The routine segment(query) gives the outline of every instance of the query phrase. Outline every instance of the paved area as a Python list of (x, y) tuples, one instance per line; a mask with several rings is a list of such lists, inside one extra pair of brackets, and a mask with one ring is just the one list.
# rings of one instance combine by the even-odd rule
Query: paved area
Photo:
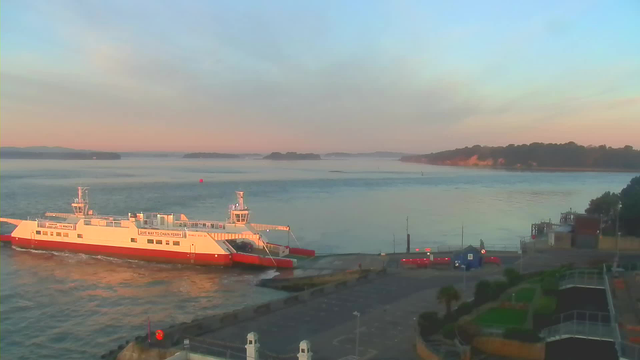
[[(358, 355), (363, 359), (415, 359), (414, 343), (415, 335), (413, 327), (418, 314), (424, 311), (443, 311), (443, 305), (437, 303), (436, 294), (439, 288), (445, 285), (454, 285), (462, 289), (463, 273), (459, 271), (415, 270), (392, 270), (386, 277), (337, 292), (248, 321), (239, 323), (203, 336), (205, 338), (244, 346), (247, 333), (254, 331), (259, 334), (262, 349), (282, 355), (296, 354), (300, 340), (310, 340), (315, 360), (353, 359), (355, 355), (356, 331), (358, 327), (359, 341)], [(585, 250), (568, 250), (526, 255), (522, 267), (524, 272), (550, 269), (564, 263), (572, 262), (579, 266), (587, 265), (596, 258), (611, 262), (616, 254)], [(471, 294), (475, 283), (480, 280), (502, 278), (503, 267), (487, 266), (483, 269), (466, 273), (467, 294)], [(520, 256), (501, 256), (504, 265), (520, 268)], [(630, 255), (624, 261), (640, 259), (639, 255)], [(358, 258), (351, 258), (346, 266), (352, 266)], [(358, 322), (355, 311), (361, 314)]]
[[(381, 279), (322, 297), (294, 307), (258, 318), (253, 321), (238, 324), (207, 335), (205, 338), (231, 343), (244, 344), (247, 332), (255, 331), (260, 335), (262, 349), (279, 354), (295, 354), (300, 341), (305, 339), (311, 341), (315, 359), (342, 359), (355, 354), (357, 317), (353, 314), (356, 310), (360, 314), (359, 333), (359, 357), (364, 358), (389, 359), (414, 359), (414, 325), (416, 316), (423, 311), (434, 309), (442, 310), (443, 305), (437, 304), (436, 293), (440, 287), (449, 284), (462, 282), (462, 272), (449, 272), (430, 270), (415, 270), (391, 274)], [(480, 278), (501, 278), (501, 268), (494, 267), (486, 271), (482, 270), (475, 273), (467, 273), (467, 285), (470, 290)]]

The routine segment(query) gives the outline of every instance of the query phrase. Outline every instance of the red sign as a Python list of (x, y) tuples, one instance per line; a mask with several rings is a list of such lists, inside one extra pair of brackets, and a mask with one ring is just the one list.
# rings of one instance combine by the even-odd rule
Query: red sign
[(155, 333), (156, 339), (158, 340), (162, 340), (164, 337), (164, 332), (161, 330), (157, 330)]

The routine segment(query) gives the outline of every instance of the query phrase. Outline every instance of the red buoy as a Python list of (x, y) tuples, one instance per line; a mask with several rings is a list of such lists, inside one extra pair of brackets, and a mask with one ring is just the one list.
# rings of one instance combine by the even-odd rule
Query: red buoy
[(157, 330), (155, 334), (156, 335), (156, 339), (159, 340), (163, 340), (164, 336), (164, 332), (161, 330)]
[(202, 183), (203, 183), (203, 179), (200, 179), (199, 182)]

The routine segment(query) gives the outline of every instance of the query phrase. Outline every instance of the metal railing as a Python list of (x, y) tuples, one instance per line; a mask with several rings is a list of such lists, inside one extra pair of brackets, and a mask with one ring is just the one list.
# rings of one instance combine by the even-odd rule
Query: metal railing
[(577, 321), (580, 322), (601, 323), (612, 324), (611, 317), (610, 313), (606, 312), (579, 311), (578, 311), (571, 311), (555, 316), (554, 320), (559, 324)]
[(619, 357), (622, 357), (622, 345), (621, 338), (618, 325), (617, 316), (615, 310), (612, 296), (607, 274), (607, 267), (604, 263), (602, 272), (604, 280), (604, 286), (607, 298), (608, 308), (610, 316), (612, 326), (615, 330), (613, 335)]
[(639, 271), (640, 269), (640, 263), (624, 263), (618, 265), (618, 268), (622, 269), (626, 271)]
[(640, 359), (640, 345), (624, 342), (618, 342), (616, 346), (618, 353), (619, 358), (622, 359), (636, 360)]
[(184, 348), (187, 354), (195, 354), (207, 356), (214, 356), (217, 358), (232, 360), (246, 360), (247, 358), (246, 353), (244, 354), (232, 351), (228, 349), (224, 349), (215, 347), (201, 343), (196, 341), (190, 340), (190, 344)]
[(569, 337), (578, 337), (607, 340), (614, 340), (615, 336), (615, 326), (609, 323), (600, 323), (588, 321), (570, 321), (546, 328), (542, 332), (542, 336), (548, 341), (557, 340)]
[(576, 270), (572, 270), (564, 273), (559, 277), (559, 285), (560, 289), (561, 289), (573, 286), (594, 287), (603, 288), (605, 285), (605, 277), (601, 270), (587, 269), (580, 269)]
[[(244, 345), (236, 344), (229, 344), (218, 341), (199, 338), (189, 338), (185, 340), (183, 347), (184, 351), (188, 354), (197, 354), (205, 356), (214, 356), (218, 358), (229, 360), (247, 360), (247, 354), (244, 348)], [(297, 354), (282, 355), (274, 354), (264, 350), (259, 350), (258, 353), (260, 359), (267, 360), (297, 360)]]
[(484, 248), (488, 251), (497, 251), (514, 252), (518, 252), (520, 249), (520, 245), (518, 244), (486, 244)]

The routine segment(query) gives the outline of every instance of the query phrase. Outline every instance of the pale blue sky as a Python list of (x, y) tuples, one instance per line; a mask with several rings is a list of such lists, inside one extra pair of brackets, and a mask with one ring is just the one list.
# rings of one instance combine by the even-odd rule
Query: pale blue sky
[(2, 0), (0, 11), (1, 140), (3, 146), (55, 145), (103, 150), (244, 151), (363, 151), (386, 150), (426, 152), (468, 145), (575, 141), (583, 144), (640, 145), (640, 3), (636, 0), (602, 1), (280, 1), (120, 1)]

